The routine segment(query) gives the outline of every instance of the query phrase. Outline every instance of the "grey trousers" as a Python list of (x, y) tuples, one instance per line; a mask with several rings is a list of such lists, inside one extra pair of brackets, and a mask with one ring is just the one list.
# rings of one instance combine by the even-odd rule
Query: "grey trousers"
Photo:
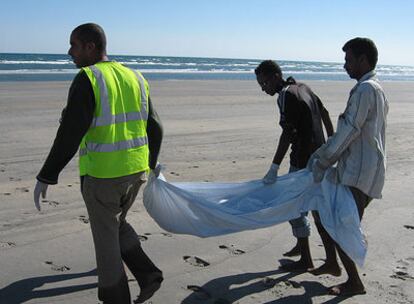
[(127, 277), (124, 268), (123, 261), (134, 275), (141, 289), (146, 287), (155, 276), (162, 277), (162, 272), (152, 262), (142, 249), (138, 235), (126, 220), (127, 213), (135, 200), (141, 185), (146, 181), (144, 172), (131, 175), (117, 178), (96, 178), (89, 176), (84, 176), (82, 180), (82, 193), (88, 212), (95, 248), (98, 278), (98, 298), (106, 304), (121, 304), (126, 303), (130, 304), (131, 300)]

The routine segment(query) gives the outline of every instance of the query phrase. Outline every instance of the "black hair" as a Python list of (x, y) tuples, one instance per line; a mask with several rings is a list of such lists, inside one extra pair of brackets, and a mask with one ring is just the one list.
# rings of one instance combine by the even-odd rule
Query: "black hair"
[(282, 71), (280, 67), (275, 61), (271, 60), (266, 60), (264, 61), (263, 61), (256, 67), (255, 72), (256, 75), (262, 74), (267, 75), (276, 74), (280, 75), (281, 78), (283, 76)]
[(94, 43), (97, 50), (97, 51), (102, 52), (106, 52), (106, 37), (104, 31), (100, 25), (93, 23), (87, 23), (85, 24), (80, 25), (74, 29), (72, 33), (76, 34), (77, 38), (84, 44), (89, 43), (87, 42), (92, 42)]
[(357, 38), (352, 39), (345, 43), (345, 44), (342, 49), (345, 52), (349, 50), (351, 50), (354, 56), (359, 57), (362, 55), (366, 55), (368, 61), (372, 68), (375, 68), (376, 65), (378, 60), (378, 52), (377, 48), (375, 44), (371, 39), (367, 38), (355, 37)]

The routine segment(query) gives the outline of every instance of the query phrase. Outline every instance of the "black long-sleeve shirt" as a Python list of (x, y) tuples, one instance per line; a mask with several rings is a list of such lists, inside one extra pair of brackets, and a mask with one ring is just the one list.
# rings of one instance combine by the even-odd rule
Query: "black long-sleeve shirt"
[(279, 142), (273, 161), (273, 163), (280, 164), (291, 144), (290, 164), (295, 167), (300, 169), (305, 167), (310, 156), (315, 150), (325, 142), (322, 126), (322, 122), (325, 127), (328, 136), (333, 135), (333, 127), (327, 110), (323, 105), (319, 97), (306, 85), (302, 83), (297, 83), (292, 77), (286, 84), (290, 86), (286, 91), (280, 94), (278, 100), (278, 104), (280, 112), (280, 121), (279, 123), (283, 130)]
[[(74, 79), (69, 90), (67, 105), (62, 112), (61, 123), (58, 129), (57, 134), (49, 154), (41, 170), (37, 177), (39, 181), (49, 184), (57, 184), (59, 174), (77, 152), (82, 139), (87, 132), (92, 122), (95, 108), (95, 98), (91, 84), (85, 72), (81, 71)], [(147, 128), (148, 143), (150, 155), (150, 168), (155, 168), (162, 141), (163, 131), (160, 119), (149, 98), (148, 102), (149, 106)]]

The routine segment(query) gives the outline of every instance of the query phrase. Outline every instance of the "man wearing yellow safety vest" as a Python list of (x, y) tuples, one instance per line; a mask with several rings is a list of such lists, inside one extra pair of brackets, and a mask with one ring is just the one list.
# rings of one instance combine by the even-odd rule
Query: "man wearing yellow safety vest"
[(150, 298), (160, 287), (163, 278), (161, 270), (157, 268), (141, 248), (139, 237), (125, 218), (138, 193), (140, 187), (145, 181), (145, 172), (151, 169), (159, 173), (157, 161), (162, 139), (162, 127), (158, 116), (150, 100), (148, 83), (140, 73), (108, 60), (106, 53), (106, 39), (103, 29), (97, 24), (89, 23), (78, 26), (71, 34), (69, 54), (80, 71), (75, 78), (70, 88), (67, 104), (52, 148), (38, 176), (34, 192), (35, 205), (40, 210), (39, 197), (45, 197), (48, 185), (57, 184), (59, 174), (79, 148), (79, 164), (81, 179), (81, 190), (88, 212), (95, 248), (98, 278), (98, 298), (106, 304), (116, 304), (131, 303), (131, 298), (123, 263), (127, 265), (139, 284), (141, 291), (135, 302), (141, 303)]

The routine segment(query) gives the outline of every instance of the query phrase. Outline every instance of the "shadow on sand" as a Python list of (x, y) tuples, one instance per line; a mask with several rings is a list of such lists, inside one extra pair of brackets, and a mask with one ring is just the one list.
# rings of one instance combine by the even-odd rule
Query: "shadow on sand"
[(94, 283), (53, 288), (48, 289), (34, 290), (41, 287), (45, 284), (54, 283), (67, 280), (90, 276), (97, 276), (96, 269), (87, 272), (68, 274), (63, 274), (46, 276), (29, 278), (24, 279), (14, 282), (0, 290), (0, 304), (19, 304), (34, 299), (44, 298), (67, 294), (83, 290), (92, 289), (97, 287), (97, 283)]
[[(265, 304), (297, 304), (295, 303), (311, 304), (315, 302), (311, 299), (319, 296), (327, 296), (327, 288), (318, 282), (302, 281), (298, 284), (306, 291), (300, 295), (291, 295), (282, 297), (278, 299), (262, 303)], [(332, 297), (332, 298), (326, 301), (320, 304), (337, 304), (347, 299), (346, 297)]]
[[(201, 286), (192, 286), (193, 292), (182, 301), (181, 304), (227, 304), (234, 303), (247, 296), (251, 295), (253, 299), (254, 294), (273, 289), (278, 283), (285, 282), (285, 288), (299, 288), (305, 291), (300, 295), (284, 295), (277, 292), (276, 288), (273, 293), (276, 300), (259, 303), (266, 304), (296, 304), (298, 303), (309, 304), (313, 303), (312, 297), (327, 296), (327, 288), (318, 282), (306, 281), (295, 282), (290, 280), (300, 273), (287, 273), (280, 270), (272, 270), (270, 271), (251, 273), (246, 273), (223, 277), (212, 280)], [(347, 298), (342, 297), (333, 297), (322, 304), (339, 304)], [(282, 276), (276, 277), (273, 276), (279, 274)], [(250, 281), (254, 281), (250, 284), (245, 284)], [(237, 285), (245, 285), (237, 287)]]
[[(211, 303), (233, 303), (246, 296), (261, 292), (272, 287), (274, 283), (270, 284), (265, 284), (263, 281), (266, 277), (283, 273), (279, 270), (273, 270), (269, 271), (252, 273), (246, 273), (223, 277), (212, 280), (206, 283), (183, 300), (180, 304)], [(290, 273), (274, 280), (277, 281), (287, 280), (295, 276), (296, 274)], [(255, 281), (251, 284), (229, 288), (233, 285), (239, 285), (244, 284), (253, 280)]]

